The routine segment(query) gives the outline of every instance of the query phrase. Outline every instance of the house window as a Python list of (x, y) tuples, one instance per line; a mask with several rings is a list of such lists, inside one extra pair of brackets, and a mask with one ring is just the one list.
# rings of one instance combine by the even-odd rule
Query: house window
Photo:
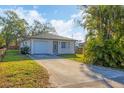
[(61, 42), (61, 48), (66, 48), (66, 42)]

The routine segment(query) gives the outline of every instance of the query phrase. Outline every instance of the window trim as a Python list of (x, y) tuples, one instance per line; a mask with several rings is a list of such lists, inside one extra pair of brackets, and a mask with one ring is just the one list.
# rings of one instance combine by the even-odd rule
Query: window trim
[(61, 47), (62, 49), (67, 48), (67, 42), (61, 42)]

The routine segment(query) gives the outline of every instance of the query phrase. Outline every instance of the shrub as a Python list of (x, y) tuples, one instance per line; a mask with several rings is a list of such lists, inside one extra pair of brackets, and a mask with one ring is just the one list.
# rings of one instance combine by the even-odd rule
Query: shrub
[(29, 54), (30, 48), (26, 46), (24, 47), (22, 47), (21, 50), (21, 54)]
[(85, 63), (92, 63), (98, 65), (110, 67), (122, 67), (122, 66), (124, 62), (124, 51), (123, 53), (124, 49), (122, 45), (121, 47), (121, 44), (118, 42), (114, 43), (116, 42), (112, 39), (102, 42), (102, 44), (95, 41), (95, 40), (91, 42), (91, 40), (87, 42), (86, 46), (85, 47), (84, 58), (85, 58), (84, 62), (85, 60)]
[[(81, 7), (81, 11), (85, 13), (82, 13), (81, 26), (83, 26), (87, 31), (88, 32), (86, 38), (86, 42), (83, 53), (85, 61), (85, 63), (91, 63), (93, 64), (105, 66), (119, 68), (123, 68), (124, 66), (124, 21), (122, 21), (124, 18), (124, 7), (122, 6), (89, 6), (85, 7)], [(113, 16), (113, 14), (118, 16)]]

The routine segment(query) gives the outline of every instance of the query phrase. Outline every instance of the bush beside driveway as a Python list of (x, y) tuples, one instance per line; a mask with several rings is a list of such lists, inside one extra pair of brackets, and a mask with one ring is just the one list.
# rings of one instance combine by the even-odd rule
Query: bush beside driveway
[(46, 69), (45, 69), (41, 66), (39, 65), (28, 57), (24, 55), (21, 55), (18, 50), (8, 50), (4, 59), (3, 58), (3, 62), (0, 62), (0, 87), (4, 87), (5, 88), (9, 87), (14, 88), (12, 87), (17, 88), (17, 87), (24, 88), (31, 87), (29, 88), (36, 87), (48, 87), (50, 85), (49, 81), (49, 77)]

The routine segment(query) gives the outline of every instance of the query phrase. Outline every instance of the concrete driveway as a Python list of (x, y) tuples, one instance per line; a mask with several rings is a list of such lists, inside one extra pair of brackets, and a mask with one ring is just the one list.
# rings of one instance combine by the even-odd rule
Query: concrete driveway
[(70, 60), (65, 59), (57, 56), (45, 55), (32, 55), (31, 57), (37, 62), (41, 65), (45, 67), (48, 71), (50, 76), (50, 79), (51, 87), (58, 87), (73, 88), (88, 87), (92, 88), (91, 87), (95, 88), (98, 87), (111, 87), (109, 88), (116, 87), (124, 87), (124, 72), (116, 70), (114, 70), (102, 67), (95, 66), (82, 64), (81, 63)]

